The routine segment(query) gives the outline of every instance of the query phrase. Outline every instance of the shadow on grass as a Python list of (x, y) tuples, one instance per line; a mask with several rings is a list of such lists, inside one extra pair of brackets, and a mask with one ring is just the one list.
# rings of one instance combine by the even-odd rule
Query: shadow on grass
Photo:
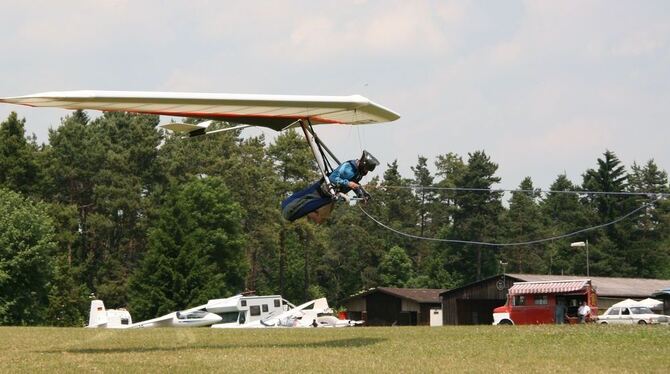
[(204, 344), (200, 343), (191, 345), (164, 347), (121, 347), (99, 348), (71, 348), (59, 350), (40, 350), (39, 353), (60, 353), (64, 352), (73, 353), (93, 354), (126, 353), (136, 353), (189, 350), (198, 349), (234, 349), (245, 348), (249, 349), (286, 348), (300, 348), (304, 349), (323, 348), (355, 348), (373, 345), (381, 342), (385, 340), (380, 338), (350, 338), (346, 339), (331, 340), (315, 342), (267, 343), (237, 344)]

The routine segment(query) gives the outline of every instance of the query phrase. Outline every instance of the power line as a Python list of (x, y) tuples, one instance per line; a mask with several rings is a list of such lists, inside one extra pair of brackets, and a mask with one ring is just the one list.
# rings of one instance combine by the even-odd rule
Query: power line
[(360, 205), (359, 206), (360, 210), (369, 218), (380, 226), (399, 235), (415, 239), (442, 242), (461, 244), (469, 244), (485, 246), (503, 247), (518, 246), (536, 244), (567, 238), (586, 232), (602, 228), (615, 224), (652, 205), (661, 199), (660, 197), (652, 201), (644, 204), (628, 213), (612, 221), (602, 224), (582, 229), (572, 232), (556, 236), (524, 242), (504, 243), (498, 243), (474, 241), (450, 239), (432, 238), (424, 237), (402, 232), (384, 224), (371, 215)]
[(462, 191), (499, 193), (508, 192), (540, 193), (551, 194), (549, 193), (562, 194), (602, 195), (622, 195), (637, 196), (660, 197), (670, 197), (670, 193), (656, 192), (639, 192), (617, 191), (604, 191), (582, 190), (547, 190), (535, 189), (531, 190), (527, 189), (497, 189), (479, 188), (457, 187), (423, 186), (416, 185), (402, 186), (396, 186), (381, 185), (377, 186), (368, 186), (368, 189), (414, 189), (437, 190)]

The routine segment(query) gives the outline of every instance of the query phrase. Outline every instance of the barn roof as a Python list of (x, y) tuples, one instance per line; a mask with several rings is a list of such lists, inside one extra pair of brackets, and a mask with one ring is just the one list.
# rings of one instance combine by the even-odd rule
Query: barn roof
[[(589, 278), (599, 297), (615, 297), (644, 298), (650, 296), (659, 290), (665, 288), (670, 287), (670, 280), (634, 278), (602, 277), (596, 277), (590, 276)], [(542, 281), (551, 281), (572, 280), (577, 276), (524, 274), (505, 274), (521, 281), (531, 282)]]
[(406, 299), (420, 303), (441, 303), (440, 294), (447, 290), (445, 289), (410, 288), (378, 287), (377, 288), (373, 288), (358, 294), (352, 295), (344, 300), (350, 300), (357, 297), (363, 297), (373, 293), (380, 292), (389, 295), (404, 299)]
[[(504, 275), (517, 281), (526, 282), (561, 281), (580, 279), (590, 279), (599, 297), (633, 298), (644, 298), (649, 297), (660, 290), (666, 288), (670, 288), (670, 280), (634, 278), (606, 277), (589, 277), (570, 275), (556, 275), (526, 274), (508, 273)], [(445, 291), (441, 293), (442, 296), (480, 283), (500, 278), (501, 274), (491, 277), (456, 288)]]

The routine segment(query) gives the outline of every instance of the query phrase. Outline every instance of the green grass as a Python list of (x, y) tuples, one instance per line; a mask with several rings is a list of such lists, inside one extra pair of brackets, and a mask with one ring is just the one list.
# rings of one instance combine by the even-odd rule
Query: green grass
[(224, 372), (231, 373), (264, 372), (285, 373), (290, 371), (327, 373), (332, 372), (360, 373), (379, 372), (561, 372), (584, 373), (616, 372), (667, 373), (670, 369), (670, 326), (558, 326), (493, 326), (358, 328), (326, 329), (266, 329), (246, 330), (190, 329), (178, 328), (166, 329), (116, 330), (73, 328), (0, 327), (0, 372), (32, 372), (36, 371), (61, 372), (83, 371), (88, 372)]

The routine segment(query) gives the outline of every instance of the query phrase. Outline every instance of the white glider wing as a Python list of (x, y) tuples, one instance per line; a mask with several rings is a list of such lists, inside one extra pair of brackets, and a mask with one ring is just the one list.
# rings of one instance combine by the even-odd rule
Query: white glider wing
[(399, 118), (398, 114), (359, 95), (343, 96), (273, 95), (158, 92), (120, 91), (64, 91), (41, 93), (15, 97), (0, 98), (0, 102), (39, 107), (55, 107), (75, 110), (80, 109), (88, 109), (106, 111), (120, 111), (226, 121), (233, 123), (267, 127), (278, 131), (286, 128), (299, 120), (308, 120), (313, 124), (369, 124), (393, 121)]
[(173, 312), (166, 315), (155, 318), (148, 320), (135, 323), (129, 327), (133, 328), (156, 327), (167, 327), (171, 326), (176, 313)]

